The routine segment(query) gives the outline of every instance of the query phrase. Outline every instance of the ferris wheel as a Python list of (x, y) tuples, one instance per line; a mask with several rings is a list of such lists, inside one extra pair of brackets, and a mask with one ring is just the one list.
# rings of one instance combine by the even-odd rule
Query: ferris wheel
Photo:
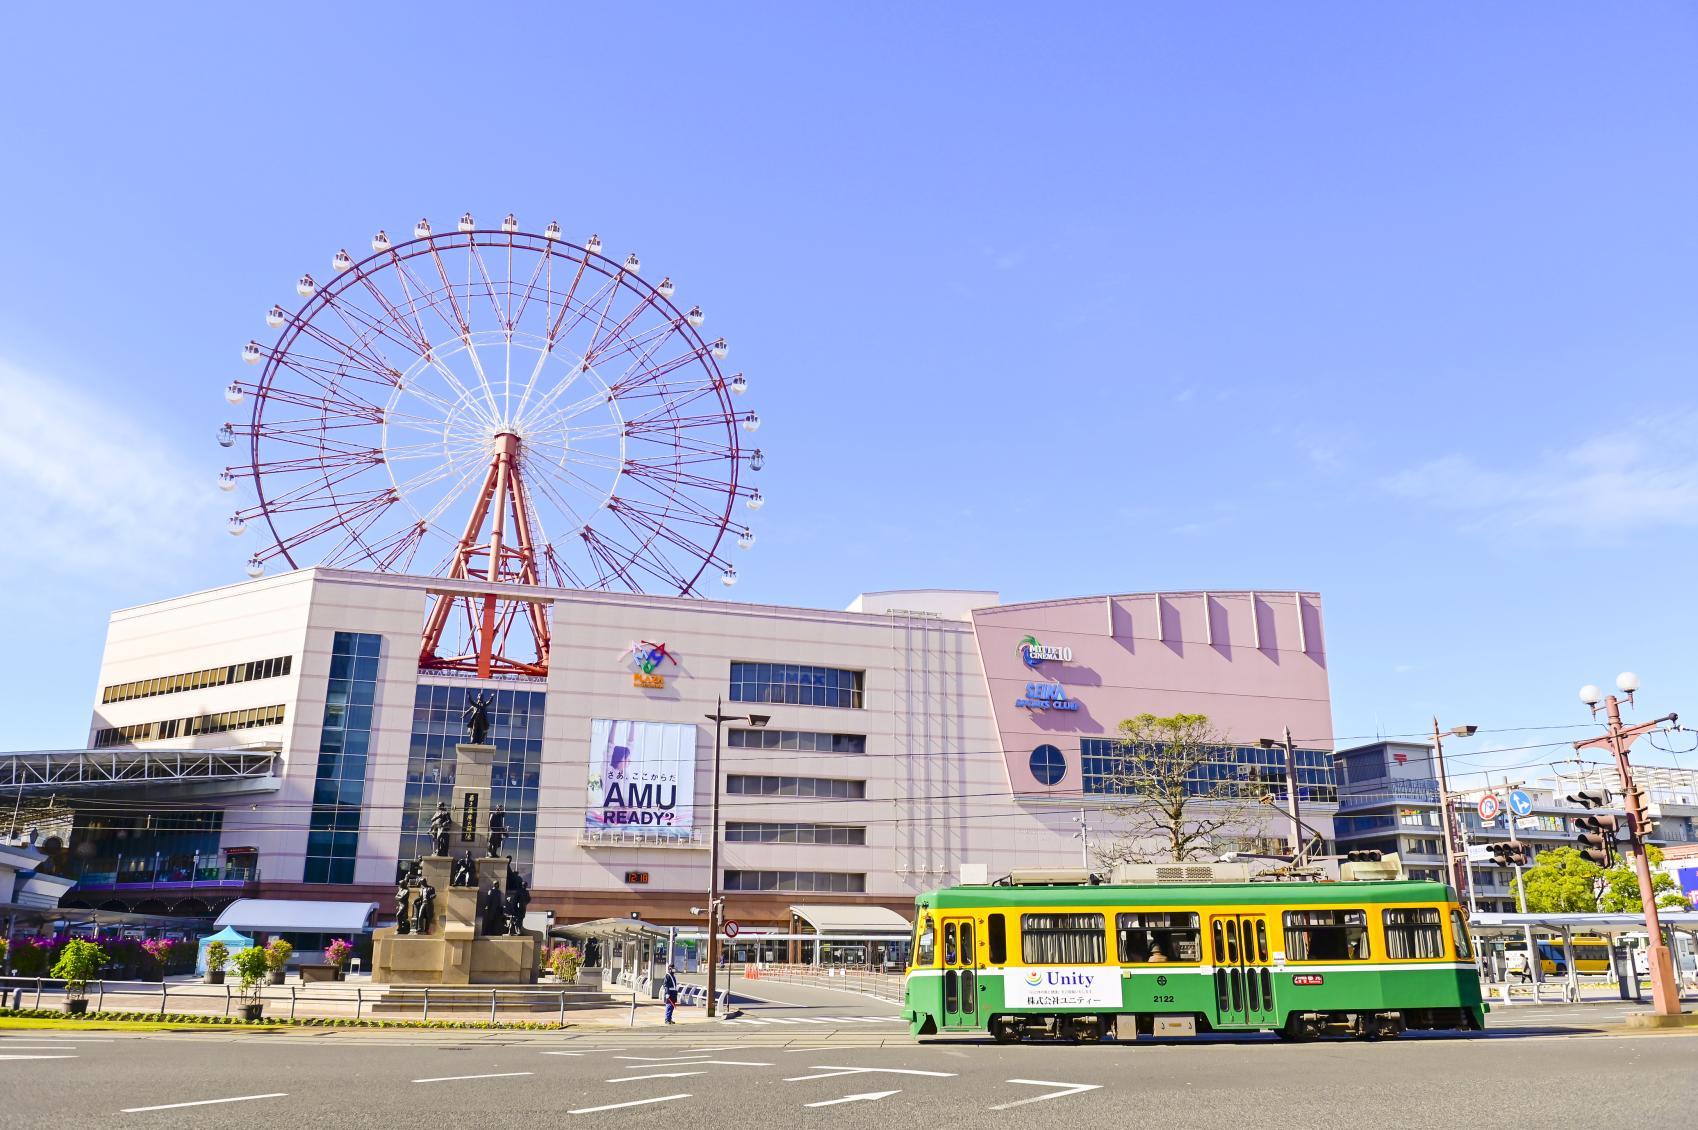
[[(248, 341), (241, 358), (259, 372), (226, 388), (230, 404), (252, 403), (248, 422), (224, 424), (218, 442), (245, 455), (219, 475), (220, 488), (253, 492), (227, 524), (234, 536), (262, 527), (269, 537), (247, 562), (254, 578), (275, 563), (292, 568), (315, 564), (510, 584), (701, 596), (703, 583), (735, 584), (737, 571), (723, 548), (730, 539), (746, 550), (755, 542), (735, 503), (757, 511), (765, 500), (748, 479), (763, 466), (763, 453), (739, 440), (760, 427), (759, 415), (733, 406), (748, 386), (742, 373), (725, 376), (726, 341), (702, 335), (703, 308), (674, 301), (673, 281), (646, 282), (637, 254), (609, 258), (595, 234), (576, 245), (552, 221), (540, 235), (522, 231), (511, 213), (497, 227), (480, 228), (468, 212), (451, 231), (436, 232), (422, 219), (404, 241), (378, 231), (366, 256), (338, 250), (327, 278), (300, 277), (297, 309), (274, 305), (265, 317), (275, 342)], [(541, 602), (437, 595), (426, 626), (420, 660), (427, 666), (547, 671), (548, 613)], [(516, 623), (529, 623), (538, 654), (533, 662), (505, 642)], [(448, 647), (456, 605), (462, 605), (469, 646)]]

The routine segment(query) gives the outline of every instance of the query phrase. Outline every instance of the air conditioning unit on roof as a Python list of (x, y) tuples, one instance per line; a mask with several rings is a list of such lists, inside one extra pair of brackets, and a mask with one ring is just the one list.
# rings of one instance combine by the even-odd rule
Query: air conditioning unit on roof
[(1240, 883), (1249, 882), (1251, 878), (1250, 865), (1245, 863), (1130, 863), (1115, 865), (1110, 881), (1117, 885)]

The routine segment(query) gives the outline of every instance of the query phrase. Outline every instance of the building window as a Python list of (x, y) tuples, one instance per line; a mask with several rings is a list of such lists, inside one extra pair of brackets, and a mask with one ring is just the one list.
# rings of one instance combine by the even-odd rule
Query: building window
[[(1283, 748), (1265, 749), (1259, 746), (1222, 746), (1192, 770), (1185, 784), (1190, 795), (1204, 795), (1217, 792), (1222, 781), (1239, 781), (1281, 799), (1285, 790), (1285, 760)], [(1082, 789), (1085, 793), (1110, 794), (1123, 792), (1127, 761), (1137, 755), (1118, 739), (1081, 738)], [(1337, 797), (1332, 755), (1329, 751), (1298, 749), (1294, 752), (1300, 800), (1335, 804)]]
[(494, 746), (488, 806), (505, 805), (509, 835), (503, 854), (511, 854), (517, 867), (529, 866), (534, 856), (546, 699), (546, 693), (473, 683), (465, 685), (420, 684), (416, 689), (400, 837), (400, 860), (407, 860), (430, 852), (429, 823), (438, 801), (448, 801), (452, 808), (458, 745), (465, 740), (464, 710), (469, 693), (490, 694), (488, 743)]
[(832, 668), (790, 664), (731, 662), (731, 701), (778, 704), (820, 706), (858, 709), (863, 706), (864, 672)]
[(726, 824), (726, 842), (808, 844), (842, 846), (863, 846), (866, 842), (866, 827), (860, 826), (802, 823), (772, 823), (731, 821)]
[(793, 892), (865, 893), (865, 873), (805, 871), (728, 870), (724, 874), (723, 889), (727, 891), (770, 891)]
[(171, 740), (184, 737), (231, 732), (246, 729), (282, 725), (285, 717), (285, 705), (261, 707), (99, 729), (95, 731), (91, 744), (97, 749), (146, 741)]
[(760, 729), (734, 729), (727, 732), (727, 743), (731, 748), (765, 749), (825, 753), (862, 754), (866, 753), (866, 739), (865, 735), (826, 733), (805, 731)]
[(375, 634), (336, 632), (334, 637), (302, 882), (351, 884), (354, 877), (382, 638)]
[(726, 778), (726, 792), (732, 795), (790, 796), (860, 800), (866, 797), (866, 781), (860, 780), (767, 775), (731, 774)]
[(1367, 960), (1369, 956), (1369, 943), (1365, 912), (1360, 910), (1306, 910), (1284, 912), (1285, 941), (1287, 958), (1291, 961), (1320, 961)]
[(1200, 916), (1193, 912), (1143, 912), (1118, 914), (1116, 919), (1118, 956), (1121, 963), (1195, 962), (1200, 960)]
[(224, 685), (288, 675), (292, 667), (292, 656), (282, 656), (274, 658), (203, 669), (169, 676), (138, 680), (109, 685), (103, 688), (101, 702), (105, 704)]
[(1026, 965), (1082, 964), (1099, 964), (1105, 961), (1105, 916), (1100, 913), (1080, 913), (1076, 914), (1022, 914), (1022, 958)]
[(1066, 770), (1065, 760), (1059, 748), (1051, 744), (1041, 744), (1034, 749), (1030, 757), (1029, 765), (1032, 775), (1037, 782), (1046, 786), (1052, 786), (1058, 783), (1064, 778)]
[(1382, 912), (1387, 944), (1386, 958), (1398, 960), (1443, 958), (1444, 950), (1440, 911), (1435, 908), (1414, 908), (1410, 909), (1388, 909)]

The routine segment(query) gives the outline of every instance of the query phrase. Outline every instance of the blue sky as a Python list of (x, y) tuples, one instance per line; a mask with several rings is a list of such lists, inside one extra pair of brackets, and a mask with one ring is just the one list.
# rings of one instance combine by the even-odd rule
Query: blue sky
[(216, 430), (239, 349), (304, 269), (324, 273), (335, 248), (465, 210), (596, 232), (712, 310), (765, 422), (759, 545), (742, 560), (738, 599), (839, 606), (864, 589), (935, 585), (998, 588), (1007, 599), (1173, 588), (1314, 588), (1324, 597), (1338, 735), (1419, 731), (1433, 714), (1483, 727), (1460, 766), (1512, 765), (1537, 775), (1559, 751), (1513, 748), (1581, 733), (1517, 728), (1583, 724), (1575, 687), (1636, 668), (1648, 709), (1698, 711), (1691, 562), (1698, 553), (1697, 210), (1698, 13), (1684, 4), (615, 5), (310, 5), (12, 12), (0, 63), (0, 212), (8, 225), (0, 287), (0, 485), (13, 533), (0, 548), (11, 641), (3, 665), (4, 749), (80, 743), (109, 609), (238, 579), (249, 547), (223, 533)]

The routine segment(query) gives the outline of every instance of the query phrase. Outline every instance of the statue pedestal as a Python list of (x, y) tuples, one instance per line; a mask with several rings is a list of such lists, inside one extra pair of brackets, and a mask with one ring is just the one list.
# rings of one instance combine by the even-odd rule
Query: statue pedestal
[(456, 845), (452, 854), (458, 854), (467, 847), (471, 847), (475, 856), (481, 856), (486, 839), (481, 833), (486, 829), (490, 805), (492, 767), (496, 752), (494, 745), (462, 743), (456, 746), (456, 767), (452, 809), (457, 827), (451, 842)]
[(505, 858), (476, 860), (477, 887), (450, 887), (454, 859), (444, 856), (427, 856), (420, 859), (420, 873), (436, 892), (434, 919), (426, 934), (398, 934), (394, 926), (373, 931), (373, 982), (387, 984), (455, 985), (488, 984), (535, 984), (539, 949), (545, 940), (535, 931), (516, 936), (486, 936), (481, 931), (486, 896), (492, 881), (499, 891), (504, 888), (507, 865)]

